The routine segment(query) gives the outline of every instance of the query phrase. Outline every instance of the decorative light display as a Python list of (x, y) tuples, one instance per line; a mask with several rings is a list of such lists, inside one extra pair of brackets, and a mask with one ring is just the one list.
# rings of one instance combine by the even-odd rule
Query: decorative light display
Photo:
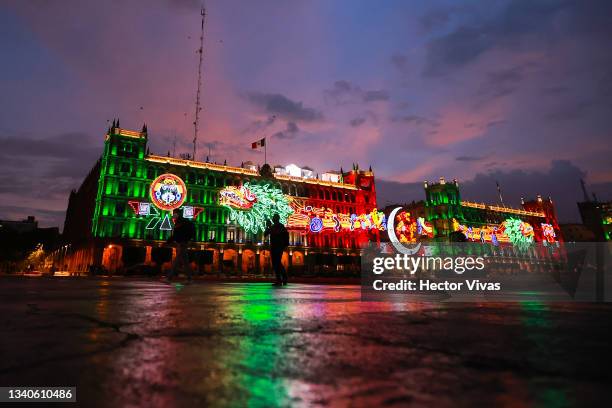
[(160, 224), (159, 229), (163, 231), (169, 231), (173, 229), (172, 224), (170, 220), (169, 214), (165, 214)]
[(453, 218), (453, 230), (461, 232), (465, 235), (466, 239), (470, 241), (479, 241), (482, 243), (489, 242), (496, 246), (500, 243), (507, 243), (511, 240), (505, 232), (505, 227), (503, 223), (500, 225), (486, 225), (479, 227), (469, 226), (460, 224), (457, 220)]
[[(161, 212), (148, 202), (128, 201), (128, 203), (136, 215), (143, 216), (153, 216), (146, 225), (145, 229), (150, 230), (156, 229), (159, 225), (159, 230), (171, 230), (172, 226), (169, 214), (159, 213)], [(190, 219), (194, 219), (205, 210), (201, 207), (189, 206), (183, 206), (182, 209), (184, 218)]]
[(219, 196), (219, 201), (220, 205), (224, 205), (233, 208), (244, 210), (250, 209), (257, 202), (257, 198), (250, 189), (247, 182), (245, 184), (239, 187), (229, 186), (220, 191)]
[(220, 191), (219, 196), (219, 203), (230, 209), (230, 220), (235, 221), (247, 232), (257, 233), (265, 230), (267, 224), (275, 214), (279, 215), (281, 223), (286, 224), (288, 216), (294, 212), (287, 198), (280, 189), (273, 187), (268, 184), (260, 185), (245, 183), (240, 187), (227, 187)]
[(547, 223), (541, 223), (542, 233), (544, 238), (543, 243), (544, 246), (555, 245), (559, 245), (558, 241), (556, 239), (556, 234), (552, 225)]
[(505, 230), (506, 235), (508, 236), (511, 243), (515, 246), (520, 248), (524, 248), (528, 246), (533, 243), (534, 237), (534, 231), (532, 226), (528, 223), (516, 218), (507, 218), (503, 223)]
[(155, 229), (158, 225), (161, 219), (162, 218), (156, 217), (152, 217), (145, 227), (146, 228), (144, 229), (151, 230)]
[(417, 220), (417, 234), (421, 236), (426, 236), (430, 238), (433, 238), (434, 234), (433, 229), (433, 225), (425, 220), (423, 217), (418, 217)]
[(248, 232), (254, 233), (264, 230), (267, 222), (276, 212), (281, 216), (281, 222), (286, 223), (288, 229), (293, 230), (309, 231), (315, 233), (330, 231), (334, 232), (377, 229), (386, 230), (386, 219), (384, 214), (375, 209), (367, 214), (354, 214), (338, 213), (327, 207), (317, 207), (306, 204), (303, 200), (284, 195), (282, 191), (269, 185), (254, 185), (246, 183), (239, 187), (230, 186), (220, 191), (219, 196), (219, 203), (230, 209), (230, 219), (236, 222)]
[(396, 238), (402, 243), (415, 243), (419, 239), (423, 237), (433, 238), (434, 234), (433, 229), (433, 225), (426, 221), (421, 217), (414, 219), (409, 211), (400, 211), (395, 217), (395, 223), (394, 225)]
[(310, 231), (316, 233), (320, 232), (323, 228), (323, 223), (320, 217), (315, 217), (311, 219), (309, 227)]
[(150, 213), (151, 206), (150, 203), (146, 202), (139, 202), (138, 205), (138, 212), (137, 210), (138, 215), (149, 215)]
[(521, 247), (531, 244), (534, 240), (534, 231), (532, 225), (517, 218), (508, 218), (499, 225), (485, 225), (480, 227), (468, 226), (460, 224), (456, 219), (453, 219), (453, 227), (454, 231), (462, 232), (469, 241), (479, 241), (483, 243), (489, 242), (495, 245), (502, 243), (510, 243), (516, 246)]
[[(421, 248), (422, 242), (415, 243), (417, 244), (411, 248), (406, 247), (403, 243), (401, 243), (396, 234), (397, 227), (395, 225), (395, 221), (397, 217), (397, 213), (403, 208), (401, 207), (397, 207), (391, 211), (388, 221), (387, 230), (388, 236), (391, 243), (396, 250), (400, 253), (408, 255), (413, 255), (417, 253)], [(410, 225), (409, 223), (404, 225)]]
[(153, 215), (158, 215), (159, 211), (148, 202), (128, 201), (128, 204), (133, 210), (136, 215), (146, 216)]
[(386, 231), (386, 219), (384, 214), (376, 209), (366, 214), (354, 214), (338, 213), (327, 207), (317, 207), (305, 204), (303, 200), (291, 198), (290, 202), (293, 212), (288, 218), (287, 228), (295, 230), (308, 230), (315, 233), (327, 231), (337, 232), (344, 231), (367, 230), (376, 229)]
[(151, 183), (150, 192), (150, 198), (155, 206), (162, 210), (173, 210), (180, 207), (186, 199), (187, 190), (185, 184), (181, 178), (173, 174), (167, 173), (159, 176)]
[(183, 212), (183, 217), (189, 219), (195, 218), (194, 217), (195, 211), (193, 206), (185, 206), (182, 208)]

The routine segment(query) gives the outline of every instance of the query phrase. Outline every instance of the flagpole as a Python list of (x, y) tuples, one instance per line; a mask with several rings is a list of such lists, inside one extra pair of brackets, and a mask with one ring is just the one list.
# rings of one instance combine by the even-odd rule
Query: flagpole
[(267, 142), (265, 136), (264, 139), (264, 164), (267, 164)]
[(499, 196), (499, 197), (501, 204), (505, 206), (504, 201), (503, 203), (503, 198), (501, 188), (498, 181), (496, 181), (497, 188)]

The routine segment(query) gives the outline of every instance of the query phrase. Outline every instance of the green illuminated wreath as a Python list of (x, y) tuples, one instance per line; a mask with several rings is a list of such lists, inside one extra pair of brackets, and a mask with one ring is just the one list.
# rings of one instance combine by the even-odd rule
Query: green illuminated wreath
[(533, 227), (528, 223), (516, 218), (509, 218), (504, 221), (505, 231), (509, 239), (512, 244), (520, 249), (525, 249), (530, 246), (533, 242), (534, 238)]
[(234, 221), (246, 231), (254, 234), (264, 231), (267, 224), (275, 214), (279, 214), (281, 223), (286, 224), (287, 218), (293, 211), (286, 197), (280, 189), (273, 187), (268, 184), (261, 185), (251, 184), (247, 182), (240, 187), (228, 187), (220, 191), (220, 203), (229, 209), (230, 213), (230, 220)]

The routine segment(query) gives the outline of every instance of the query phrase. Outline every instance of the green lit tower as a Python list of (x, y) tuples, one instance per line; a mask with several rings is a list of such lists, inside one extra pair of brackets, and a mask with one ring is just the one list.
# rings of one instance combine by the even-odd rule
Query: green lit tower
[(436, 236), (447, 236), (449, 232), (453, 232), (452, 222), (452, 218), (463, 219), (460, 192), (458, 182), (455, 178), (450, 184), (445, 181), (444, 177), (441, 176), (438, 183), (423, 182), (426, 196), (425, 205), (428, 220), (433, 224), (436, 232)]
[(144, 238), (140, 235), (144, 228), (137, 228), (145, 221), (134, 217), (128, 217), (131, 210), (127, 207), (126, 196), (135, 199), (144, 199), (147, 195), (148, 187), (145, 158), (147, 146), (147, 127), (145, 123), (140, 132), (127, 130), (120, 128), (119, 120), (115, 120), (105, 136), (104, 147), (100, 162), (100, 170), (97, 188), (96, 202), (92, 225), (92, 233), (94, 237), (99, 238), (118, 236), (136, 238)]

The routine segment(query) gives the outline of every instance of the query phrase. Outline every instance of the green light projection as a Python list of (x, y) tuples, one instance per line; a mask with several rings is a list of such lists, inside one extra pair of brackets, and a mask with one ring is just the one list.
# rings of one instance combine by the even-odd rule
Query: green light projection
[(268, 184), (261, 185), (251, 184), (247, 182), (240, 187), (228, 187), (220, 191), (219, 196), (219, 200), (220, 204), (228, 208), (230, 213), (230, 220), (235, 221), (247, 232), (256, 234), (265, 230), (267, 224), (275, 214), (279, 214), (281, 223), (286, 224), (287, 218), (293, 211), (288, 200), (281, 190)]
[(533, 243), (534, 239), (533, 226), (532, 228), (530, 224), (526, 223), (519, 219), (515, 218), (509, 218), (504, 222), (505, 228), (505, 232), (509, 238), (511, 243), (515, 246), (520, 249), (525, 249)]

